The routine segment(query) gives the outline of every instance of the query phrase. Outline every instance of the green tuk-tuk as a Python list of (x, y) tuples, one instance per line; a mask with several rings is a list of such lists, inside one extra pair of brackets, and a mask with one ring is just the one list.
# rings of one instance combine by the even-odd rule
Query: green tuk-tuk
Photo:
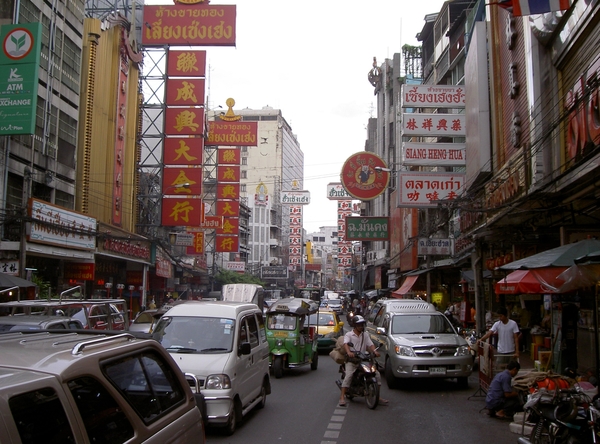
[(310, 364), (312, 370), (316, 370), (318, 365), (317, 334), (317, 325), (310, 325), (309, 315), (318, 311), (318, 303), (309, 299), (291, 297), (277, 300), (267, 311), (266, 327), (267, 337), (270, 349), (270, 364), (275, 378), (282, 378), (284, 369), (298, 368)]

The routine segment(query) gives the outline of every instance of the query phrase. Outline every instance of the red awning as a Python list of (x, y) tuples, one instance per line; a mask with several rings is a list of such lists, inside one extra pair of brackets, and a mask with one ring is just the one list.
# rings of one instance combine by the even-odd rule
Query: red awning
[(564, 282), (565, 281), (556, 277), (566, 270), (566, 267), (549, 267), (544, 268), (525, 270), (517, 270), (509, 274), (503, 279), (499, 281), (495, 284), (495, 294), (534, 294), (557, 293)]
[(406, 279), (400, 288), (396, 290), (391, 293), (393, 297), (400, 298), (402, 298), (406, 293), (410, 292), (412, 288), (419, 276), (415, 275), (416, 276), (407, 276)]

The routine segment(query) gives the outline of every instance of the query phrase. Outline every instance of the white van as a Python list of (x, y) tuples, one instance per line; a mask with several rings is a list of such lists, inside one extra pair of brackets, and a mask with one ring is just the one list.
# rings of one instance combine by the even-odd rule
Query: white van
[(269, 375), (269, 352), (262, 312), (255, 304), (223, 301), (187, 301), (171, 308), (161, 319), (154, 330), (153, 337), (161, 343), (171, 355), (184, 373), (194, 393), (202, 393), (206, 407), (206, 417), (207, 425), (224, 426), (228, 434), (232, 434), (244, 415), (255, 407), (262, 408), (266, 402), (266, 397), (271, 391)]
[(473, 362), (468, 344), (464, 338), (458, 334), (446, 317), (431, 304), (422, 300), (391, 299), (378, 301), (367, 315), (367, 330), (376, 346), (380, 346), (378, 362), (385, 370), (385, 378), (389, 388), (395, 388), (402, 379), (409, 378), (456, 378), (459, 385), (463, 388), (468, 387), (468, 378), (473, 369)]

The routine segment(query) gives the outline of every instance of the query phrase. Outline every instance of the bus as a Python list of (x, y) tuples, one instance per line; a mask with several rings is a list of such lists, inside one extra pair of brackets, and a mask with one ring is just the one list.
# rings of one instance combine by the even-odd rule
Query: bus
[(296, 288), (294, 292), (294, 296), (296, 297), (310, 299), (315, 301), (320, 302), (324, 295), (327, 290), (326, 288), (322, 287), (307, 286), (305, 287)]

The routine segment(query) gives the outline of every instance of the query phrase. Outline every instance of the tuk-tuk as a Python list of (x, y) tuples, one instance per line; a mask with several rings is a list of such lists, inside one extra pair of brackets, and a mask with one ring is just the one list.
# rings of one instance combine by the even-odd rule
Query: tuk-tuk
[(318, 366), (317, 333), (317, 325), (310, 325), (309, 315), (318, 311), (318, 303), (309, 299), (290, 297), (278, 300), (267, 310), (266, 326), (267, 338), (270, 349), (270, 364), (275, 378), (282, 378), (284, 369), (298, 368), (310, 364), (312, 370), (316, 370)]

